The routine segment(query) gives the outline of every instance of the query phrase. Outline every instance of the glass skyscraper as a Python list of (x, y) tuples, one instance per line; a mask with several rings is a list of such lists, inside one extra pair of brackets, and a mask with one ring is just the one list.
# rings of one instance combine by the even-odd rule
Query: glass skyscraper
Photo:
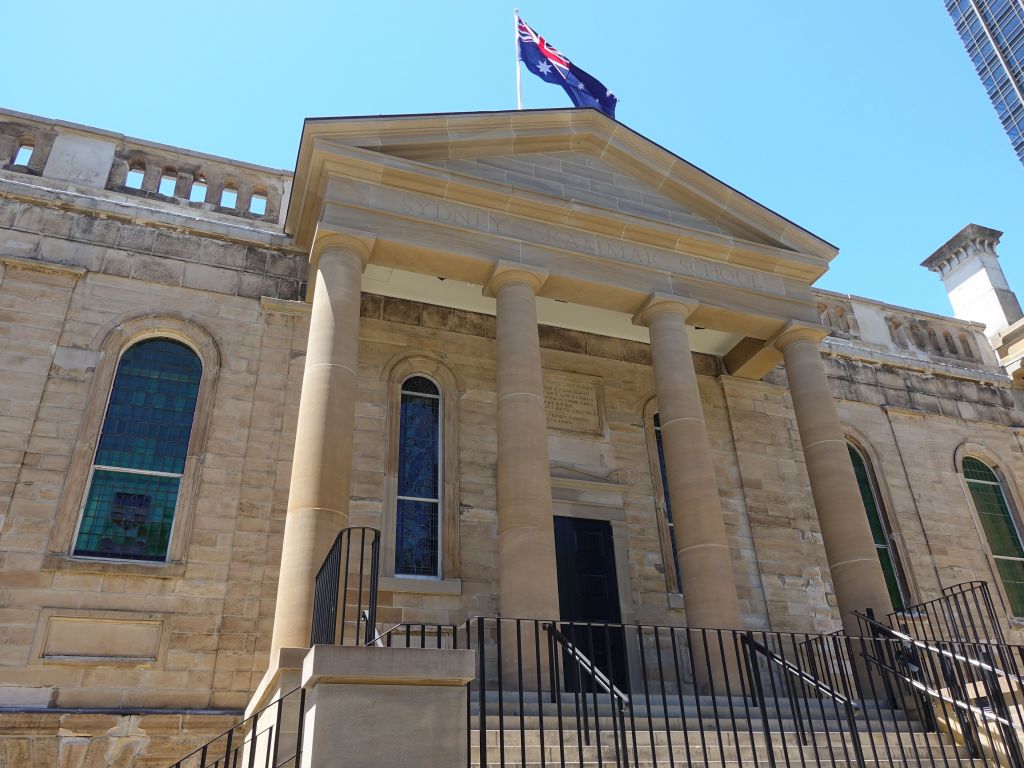
[(946, 0), (946, 7), (987, 91), (1019, 159), (1024, 163), (1024, 0)]

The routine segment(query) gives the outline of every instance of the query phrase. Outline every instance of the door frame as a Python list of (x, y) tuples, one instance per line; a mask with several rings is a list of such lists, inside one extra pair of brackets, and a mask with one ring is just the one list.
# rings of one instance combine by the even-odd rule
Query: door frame
[[(606, 521), (611, 524), (613, 553), (615, 558), (616, 574), (621, 621), (622, 624), (635, 624), (635, 616), (632, 589), (628, 569), (628, 548), (626, 540), (626, 523), (624, 510), (620, 507), (609, 507), (555, 499), (553, 503), (553, 516)], [(640, 654), (636, 642), (635, 633), (627, 631), (625, 646), (630, 681), (642, 681)]]

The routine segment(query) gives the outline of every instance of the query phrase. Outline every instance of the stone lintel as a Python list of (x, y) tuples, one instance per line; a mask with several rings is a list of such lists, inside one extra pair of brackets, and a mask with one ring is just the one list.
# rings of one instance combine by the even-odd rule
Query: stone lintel
[(308, 317), (311, 311), (310, 304), (304, 301), (296, 301), (267, 296), (262, 296), (260, 299), (261, 307), (265, 313), (271, 313), (283, 315), (304, 316)]
[(780, 351), (776, 346), (761, 339), (746, 337), (736, 344), (723, 358), (726, 369), (731, 376), (744, 379), (759, 380), (765, 376), (782, 362), (782, 356)]
[(811, 341), (817, 345), (829, 335), (829, 331), (822, 326), (798, 321), (790, 321), (784, 328), (766, 343), (781, 351), (791, 344), (803, 341)]
[(948, 270), (949, 262), (955, 259), (958, 253), (971, 243), (983, 242), (990, 244), (990, 249), (995, 256), (995, 247), (999, 242), (1003, 232), (971, 223), (966, 226), (920, 264), (935, 273), (941, 273)]
[(86, 274), (87, 270), (82, 267), (65, 265), (47, 262), (8, 256), (0, 256), (0, 260), (7, 269), (68, 278), (74, 281)]
[(535, 294), (539, 293), (550, 274), (547, 269), (521, 263), (500, 259), (495, 266), (483, 289), (483, 295), (490, 297), (496, 297), (497, 291), (501, 286), (510, 282), (523, 282), (531, 286)]
[(391, 648), (352, 646), (316, 645), (308, 651), (303, 662), (302, 683), (304, 687), (317, 684), (431, 686), (463, 686), (476, 677), (475, 651), (427, 648)]
[(655, 291), (633, 315), (633, 321), (635, 325), (647, 326), (654, 316), (667, 312), (679, 315), (686, 321), (699, 307), (699, 303), (689, 298)]

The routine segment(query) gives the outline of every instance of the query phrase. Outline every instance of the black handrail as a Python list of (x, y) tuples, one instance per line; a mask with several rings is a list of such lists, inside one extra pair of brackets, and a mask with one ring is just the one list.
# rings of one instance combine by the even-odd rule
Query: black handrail
[(591, 677), (605, 692), (613, 695), (622, 701), (626, 706), (630, 705), (629, 696), (617, 688), (607, 676), (589, 659), (582, 653), (576, 645), (557, 629), (554, 623), (544, 623), (543, 627), (555, 641), (559, 645), (563, 646), (578, 666), (588, 673)]
[(749, 648), (762, 656), (802, 682), (842, 705), (851, 707), (855, 710), (860, 708), (860, 705), (821, 681), (816, 677), (775, 653), (762, 643), (758, 642), (749, 633), (741, 636), (741, 642)]
[[(623, 767), (628, 768), (626, 712), (631, 705), (630, 697), (620, 690), (609, 677), (581, 652), (577, 645), (557, 629), (553, 621), (542, 625), (549, 638), (549, 657), (551, 663), (557, 671), (557, 650), (560, 646), (575, 664), (576, 669), (586, 671), (595, 684), (604, 690), (615, 703), (614, 718), (616, 722), (616, 751)], [(590, 746), (589, 710), (587, 692), (575, 690), (578, 711), (581, 692), (582, 696), (584, 742)], [(595, 728), (599, 740), (600, 729), (598, 721), (599, 711), (595, 698), (593, 704)], [(552, 696), (558, 696), (556, 680), (561, 679), (556, 670), (552, 675)], [(600, 744), (598, 744), (598, 753), (600, 761)]]
[[(245, 764), (250, 768), (276, 768), (287, 763), (298, 766), (301, 760), (305, 711), (305, 691), (300, 685), (257, 710), (251, 715), (175, 762), (171, 768), (217, 768), (241, 765), (240, 758), (248, 748), (248, 757)], [(289, 754), (281, 756), (281, 735), (284, 704), (289, 699), (296, 704), (296, 742), (294, 750), (287, 750)], [(272, 709), (276, 707), (272, 723), (259, 730), (262, 716)], [(257, 751), (260, 740), (265, 738), (266, 747), (261, 759), (257, 763)], [(241, 741), (235, 741), (235, 734), (241, 732)], [(223, 740), (223, 748), (217, 743)]]
[(917, 637), (938, 640), (1005, 643), (1001, 622), (995, 608), (987, 581), (973, 580), (943, 588), (941, 597), (919, 603), (888, 614), (888, 621), (891, 628), (910, 633)]
[[(948, 694), (938, 687), (938, 681), (929, 683), (924, 673), (929, 665), (918, 657), (906, 653), (893, 655), (892, 661), (881, 658), (882, 653), (862, 655), (878, 669), (893, 675), (918, 694), (952, 706), (955, 711), (967, 749), (973, 757), (982, 752), (979, 742), (980, 734), (977, 722), (966, 720), (965, 714), (973, 715), (985, 729), (992, 743), (991, 725), (997, 727), (1011, 764), (1019, 768), (1024, 767), (1024, 751), (1021, 747), (1018, 733), (1024, 733), (1024, 726), (1012, 720), (998, 678), (1003, 678), (1020, 690), (1024, 677), (995, 667), (988, 644), (978, 642), (962, 643), (950, 642), (956, 650), (946, 649), (891, 628), (876, 620), (870, 611), (863, 613), (854, 611), (859, 620), (878, 636), (897, 641), (906, 649), (925, 652), (935, 673), (936, 662)], [(980, 683), (988, 708), (971, 703), (968, 691)], [(987, 657), (987, 661), (967, 655), (971, 645), (976, 653)], [(1022, 715), (1020, 704), (1016, 703), (1018, 718)]]
[[(331, 546), (315, 578), (314, 599), (310, 644), (367, 645), (372, 643), (375, 631), (379, 578), (380, 530), (368, 527), (347, 527), (340, 532)], [(347, 634), (348, 624), (355, 624), (355, 634)]]

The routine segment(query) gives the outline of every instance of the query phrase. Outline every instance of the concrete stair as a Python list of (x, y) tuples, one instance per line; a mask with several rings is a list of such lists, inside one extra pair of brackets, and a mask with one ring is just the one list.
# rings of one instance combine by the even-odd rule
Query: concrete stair
[[(845, 713), (826, 701), (811, 699), (799, 702), (803, 734), (788, 700), (766, 708), (767, 730), (761, 709), (740, 698), (675, 696), (666, 701), (635, 701), (625, 717), (625, 755), (622, 749), (621, 723), (614, 715), (607, 695), (598, 698), (597, 718), (589, 698), (586, 731), (582, 706), (572, 694), (562, 694), (560, 703), (525, 692), (521, 707), (518, 693), (498, 695), (492, 692), (485, 695), (485, 732), (480, 731), (480, 701), (475, 692), (470, 701), (470, 764), (530, 768), (534, 766), (632, 766), (650, 768), (679, 765), (718, 766), (772, 766), (779, 768), (819, 768), (826, 765), (859, 766), (853, 745), (860, 744), (864, 766), (909, 766), (916, 768), (969, 768), (981, 760), (972, 760), (940, 734), (925, 732), (902, 712), (867, 703), (867, 714), (861, 709), (854, 718), (857, 734), (853, 734)], [(485, 740), (483, 756), (480, 747), (482, 736)], [(559, 729), (559, 703), (562, 716)]]

